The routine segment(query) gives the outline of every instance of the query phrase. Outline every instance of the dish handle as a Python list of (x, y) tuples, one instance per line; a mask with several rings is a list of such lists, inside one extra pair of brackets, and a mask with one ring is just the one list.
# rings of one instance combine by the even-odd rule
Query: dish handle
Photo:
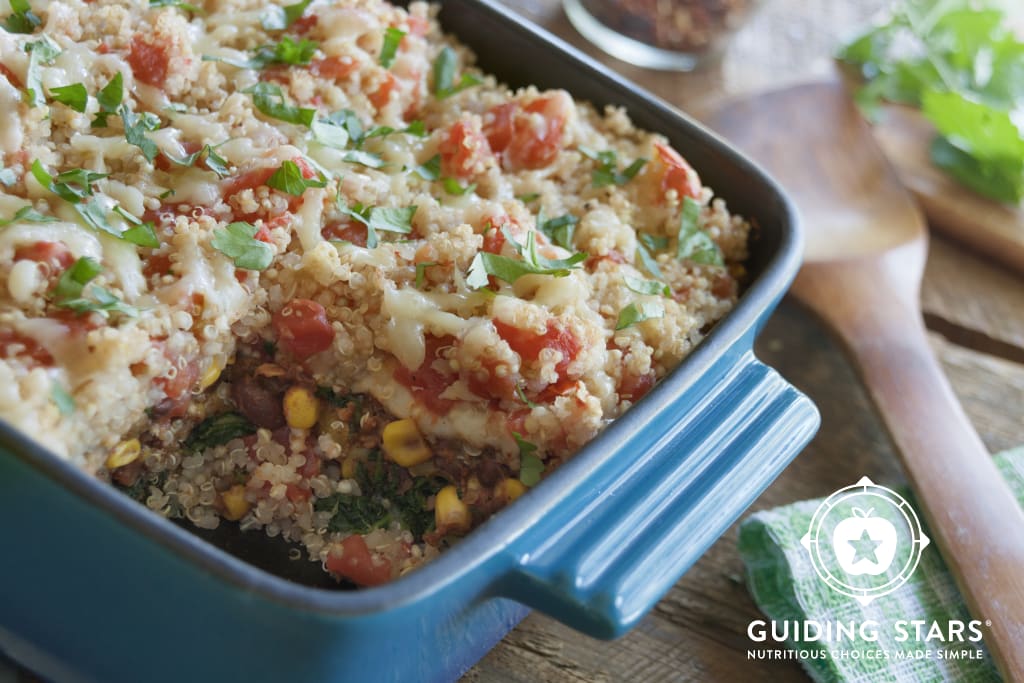
[[(667, 397), (669, 404), (654, 420), (678, 419), (666, 428), (646, 429), (643, 422), (621, 430), (616, 457), (606, 458), (571, 491), (572, 504), (542, 504), (528, 530), (508, 547), (513, 567), (499, 580), (495, 593), (535, 608), (590, 636), (607, 639), (617, 637), (632, 628), (770, 483), (814, 435), (820, 420), (816, 409), (809, 400), (748, 351), (719, 376), (705, 375), (681, 395)], [(705, 390), (695, 403), (690, 396)]]

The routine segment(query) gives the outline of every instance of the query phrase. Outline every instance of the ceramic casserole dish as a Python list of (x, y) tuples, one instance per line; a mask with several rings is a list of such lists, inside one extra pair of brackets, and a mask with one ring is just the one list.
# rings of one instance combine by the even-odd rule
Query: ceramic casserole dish
[(388, 585), (352, 592), (329, 590), (306, 575), (264, 536), (225, 529), (202, 538), (153, 513), (0, 423), (0, 649), (48, 679), (59, 681), (450, 681), (461, 675), (534, 607), (593, 637), (613, 638), (629, 630), (798, 453), (819, 425), (813, 404), (752, 355), (753, 338), (788, 286), (799, 265), (801, 242), (795, 209), (765, 173), (706, 130), (490, 0), (444, 0), (439, 22), (477, 53), (480, 66), (512, 86), (560, 87), (596, 105), (623, 105), (637, 126), (666, 135), (737, 214), (750, 218), (758, 228), (751, 245), (750, 280), (736, 307), (675, 371), (564, 466), (436, 560)]

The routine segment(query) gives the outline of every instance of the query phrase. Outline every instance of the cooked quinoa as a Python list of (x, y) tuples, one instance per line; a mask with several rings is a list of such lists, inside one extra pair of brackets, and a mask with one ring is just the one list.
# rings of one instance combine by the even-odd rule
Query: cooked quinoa
[(400, 9), (378, 0), (315, 0), (282, 7), (262, 0), (210, 0), (192, 5), (141, 0), (12, 1), (0, 9), (0, 371), (0, 416), (60, 456), (124, 489), (151, 509), (210, 529), (226, 522), (290, 540), (339, 579), (364, 586), (384, 582), (416, 567), (555, 469), (676, 366), (735, 302), (750, 225), (729, 211), (663, 137), (634, 128), (623, 109), (596, 110), (562, 91), (510, 90), (473, 66), (473, 54), (441, 32), (427, 3)]

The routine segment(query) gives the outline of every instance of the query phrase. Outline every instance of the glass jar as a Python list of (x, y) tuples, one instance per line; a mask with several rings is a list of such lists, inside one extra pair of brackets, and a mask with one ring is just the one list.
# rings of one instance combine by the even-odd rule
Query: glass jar
[(749, 17), (760, 0), (563, 0), (565, 11), (573, 25), (581, 34), (610, 55), (638, 66), (656, 69), (690, 71), (704, 60), (720, 51), (728, 39)]

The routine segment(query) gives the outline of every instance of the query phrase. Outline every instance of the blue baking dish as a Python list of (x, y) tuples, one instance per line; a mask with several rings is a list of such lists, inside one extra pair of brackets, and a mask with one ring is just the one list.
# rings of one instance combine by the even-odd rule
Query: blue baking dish
[(758, 228), (750, 262), (751, 281), (735, 309), (675, 372), (567, 464), (435, 561), (389, 585), (358, 591), (331, 590), (307, 581), (308, 562), (284, 560), (264, 535), (222, 531), (210, 542), (154, 514), (113, 489), (82, 473), (0, 423), (0, 516), (4, 550), (0, 558), (0, 650), (52, 681), (249, 681), (450, 681), (461, 675), (534, 607), (593, 637), (612, 638), (631, 628), (803, 447), (819, 425), (813, 404), (752, 355), (753, 338), (788, 286), (799, 265), (801, 242), (795, 210), (777, 186), (759, 169), (711, 133), (490, 0), (444, 0), (441, 24), (477, 51), (481, 66), (513, 85), (566, 88), (579, 98), (625, 106), (638, 126), (665, 133), (734, 210), (753, 219)]

